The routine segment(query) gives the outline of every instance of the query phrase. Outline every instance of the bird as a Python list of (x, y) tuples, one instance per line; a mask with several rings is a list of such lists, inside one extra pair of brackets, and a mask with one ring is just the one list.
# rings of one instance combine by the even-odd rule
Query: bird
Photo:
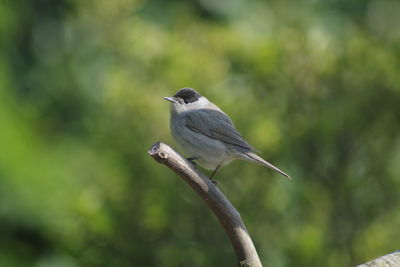
[(216, 182), (212, 179), (218, 170), (232, 161), (238, 159), (249, 161), (269, 168), (286, 177), (292, 179), (289, 175), (265, 160), (256, 154), (257, 150), (246, 141), (235, 127), (232, 121), (227, 114), (223, 112), (220, 108), (198, 92), (191, 88), (186, 87), (178, 90), (172, 97), (164, 97), (165, 100), (171, 102), (170, 115), (170, 130), (173, 138), (187, 155), (191, 155), (187, 159), (193, 164), (199, 163), (205, 169), (213, 171), (209, 179), (216, 184)]

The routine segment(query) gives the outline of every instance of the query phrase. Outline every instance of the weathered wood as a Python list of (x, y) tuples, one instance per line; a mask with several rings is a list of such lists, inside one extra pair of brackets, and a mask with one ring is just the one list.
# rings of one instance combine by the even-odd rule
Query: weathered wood
[(399, 250), (386, 255), (385, 255), (366, 263), (356, 266), (357, 267), (400, 267), (400, 250)]
[(259, 257), (251, 239), (239, 213), (226, 197), (220, 191), (205, 175), (196, 170), (192, 164), (166, 144), (158, 142), (152, 146), (148, 153), (157, 161), (167, 166), (185, 180), (192, 188), (206, 203), (216, 216), (229, 237), (238, 258), (239, 266), (244, 267), (262, 267)]

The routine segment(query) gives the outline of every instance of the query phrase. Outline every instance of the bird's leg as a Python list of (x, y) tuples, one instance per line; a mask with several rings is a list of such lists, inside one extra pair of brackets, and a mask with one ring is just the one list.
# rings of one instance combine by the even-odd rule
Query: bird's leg
[(196, 170), (197, 168), (197, 163), (194, 161), (198, 159), (197, 157), (188, 157), (187, 160), (193, 165)]
[(215, 185), (217, 185), (217, 182), (214, 180), (212, 180), (213, 177), (219, 169), (221, 167), (222, 163), (218, 165), (213, 172), (209, 178), (210, 181)]

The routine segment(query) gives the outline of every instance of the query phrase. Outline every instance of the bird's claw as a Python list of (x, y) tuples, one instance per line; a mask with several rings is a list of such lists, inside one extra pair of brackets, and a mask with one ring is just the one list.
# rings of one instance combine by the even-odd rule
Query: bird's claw
[(190, 157), (186, 159), (193, 165), (194, 169), (197, 169), (197, 163), (194, 161), (198, 158), (194, 157)]

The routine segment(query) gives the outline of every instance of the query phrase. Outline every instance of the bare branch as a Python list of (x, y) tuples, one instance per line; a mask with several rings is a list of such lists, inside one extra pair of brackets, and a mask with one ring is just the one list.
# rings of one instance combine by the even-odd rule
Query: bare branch
[(357, 267), (400, 267), (400, 250), (380, 257), (367, 263), (356, 266)]
[(206, 203), (216, 216), (229, 237), (238, 258), (239, 266), (244, 267), (262, 267), (262, 265), (252, 241), (243, 222), (239, 213), (229, 201), (211, 181), (204, 175), (193, 168), (192, 164), (166, 144), (158, 142), (159, 143), (154, 144), (148, 152), (156, 161), (165, 165), (183, 178)]

